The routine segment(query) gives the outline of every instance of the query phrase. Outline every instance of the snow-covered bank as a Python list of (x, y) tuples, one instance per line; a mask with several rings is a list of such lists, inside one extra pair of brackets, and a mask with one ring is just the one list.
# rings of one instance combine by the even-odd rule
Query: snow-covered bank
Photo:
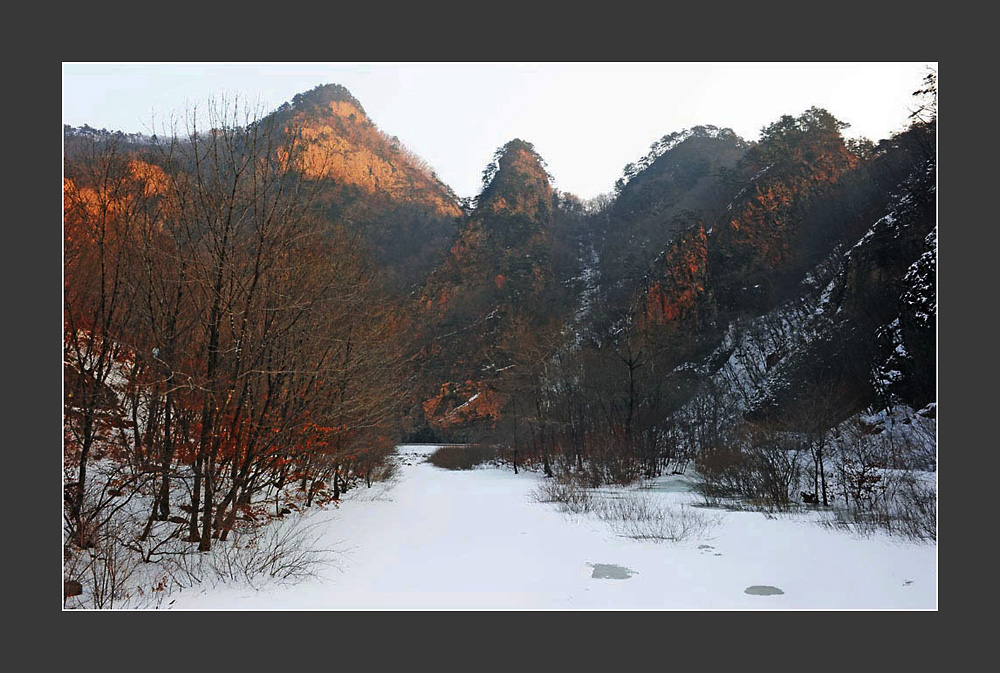
[[(306, 515), (322, 536), (317, 546), (342, 550), (334, 559), (337, 567), (321, 568), (321, 577), (292, 586), (266, 588), (260, 591), (228, 584), (204, 590), (188, 589), (168, 598), (172, 609), (852, 609), (937, 609), (937, 546), (878, 536), (861, 538), (817, 525), (812, 514), (769, 517), (761, 513), (711, 511), (721, 522), (703, 538), (659, 543), (622, 537), (596, 517), (563, 515), (553, 505), (536, 503), (531, 495), (541, 475), (489, 469), (450, 472), (421, 461), (434, 447), (402, 445), (399, 479), (389, 490), (352, 489), (338, 509), (316, 510)], [(671, 504), (698, 503), (698, 495), (669, 486), (647, 492)], [(744, 593), (751, 586), (774, 586), (785, 592), (774, 596)], [(607, 566), (625, 567), (627, 579), (608, 578)]]

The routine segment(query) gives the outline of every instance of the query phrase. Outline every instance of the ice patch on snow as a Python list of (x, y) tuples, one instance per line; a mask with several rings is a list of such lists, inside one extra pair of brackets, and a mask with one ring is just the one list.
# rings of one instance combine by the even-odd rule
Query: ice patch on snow
[(621, 580), (628, 579), (634, 574), (638, 574), (637, 572), (626, 567), (614, 564), (604, 564), (597, 563), (593, 564), (587, 564), (593, 568), (592, 578), (599, 579), (617, 579)]
[(766, 585), (755, 585), (747, 587), (743, 592), (750, 595), (770, 596), (771, 595), (783, 595), (784, 591), (777, 587)]

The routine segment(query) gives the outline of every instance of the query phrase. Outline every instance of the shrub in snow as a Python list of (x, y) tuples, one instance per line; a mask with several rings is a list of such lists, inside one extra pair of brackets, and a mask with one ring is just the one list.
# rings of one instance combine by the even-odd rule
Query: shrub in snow
[(937, 497), (935, 472), (936, 454), (935, 422), (904, 407), (897, 407), (874, 414), (853, 417), (839, 427), (835, 443), (836, 494), (838, 498), (833, 524), (866, 534), (883, 531), (918, 540), (936, 540), (937, 516)]
[(209, 567), (214, 578), (224, 582), (244, 582), (254, 587), (265, 581), (295, 582), (316, 576), (319, 568), (331, 564), (332, 550), (324, 549), (317, 546), (318, 535), (314, 525), (306, 524), (302, 518), (296, 517), (257, 528), (246, 534), (235, 534), (230, 543), (216, 545), (214, 553), (210, 557)]
[(722, 499), (738, 498), (749, 504), (765, 508), (786, 508), (795, 503), (801, 480), (802, 466), (801, 456), (806, 447), (799, 436), (779, 430), (776, 425), (764, 422), (746, 422), (717, 444), (703, 447), (695, 461), (700, 481), (697, 488), (710, 503), (717, 503)]
[(594, 500), (589, 489), (584, 486), (573, 476), (568, 475), (555, 478), (543, 480), (532, 492), (531, 496), (536, 502), (557, 504), (561, 512), (577, 514), (592, 512)]

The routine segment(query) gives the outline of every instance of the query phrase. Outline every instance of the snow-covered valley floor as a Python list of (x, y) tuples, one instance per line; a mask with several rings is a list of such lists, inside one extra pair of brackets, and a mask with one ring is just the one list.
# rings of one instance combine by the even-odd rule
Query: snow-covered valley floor
[[(400, 446), (401, 464), (396, 482), (352, 489), (337, 508), (315, 509), (306, 513), (320, 547), (336, 550), (330, 567), (321, 568), (318, 577), (290, 586), (266, 586), (259, 590), (232, 584), (187, 589), (169, 597), (171, 609), (307, 610), (312, 609), (496, 609), (601, 610), (654, 609), (937, 609), (937, 546), (912, 542), (880, 535), (864, 538), (818, 525), (814, 513), (769, 517), (760, 513), (699, 509), (719, 523), (706, 534), (679, 542), (655, 542), (623, 537), (595, 516), (561, 514), (555, 505), (536, 502), (530, 495), (543, 479), (539, 474), (489, 468), (464, 471), (443, 470), (423, 461), (435, 446)], [(682, 477), (668, 477), (651, 493), (672, 506), (700, 502), (700, 496), (685, 490)], [(771, 596), (745, 592), (749, 587), (778, 587), (783, 593)]]

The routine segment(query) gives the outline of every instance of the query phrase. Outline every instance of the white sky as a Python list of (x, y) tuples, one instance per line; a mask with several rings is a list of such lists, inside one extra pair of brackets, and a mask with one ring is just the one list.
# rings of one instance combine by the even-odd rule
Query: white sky
[(210, 96), (239, 95), (270, 110), (319, 84), (338, 83), (347, 87), (378, 126), (425, 159), (460, 196), (474, 196), (480, 189), (480, 175), (496, 149), (515, 136), (533, 143), (553, 174), (556, 187), (586, 199), (611, 190), (625, 165), (644, 155), (652, 142), (669, 133), (700, 124), (729, 127), (748, 141), (758, 138), (760, 130), (784, 114), (797, 115), (815, 104), (851, 125), (844, 135), (882, 139), (903, 128), (928, 64), (937, 70), (937, 62), (911, 63), (524, 63), (518, 64), (164, 63), (63, 63), (63, 123), (130, 132), (151, 132), (172, 114), (181, 114), (192, 105), (204, 106)]

